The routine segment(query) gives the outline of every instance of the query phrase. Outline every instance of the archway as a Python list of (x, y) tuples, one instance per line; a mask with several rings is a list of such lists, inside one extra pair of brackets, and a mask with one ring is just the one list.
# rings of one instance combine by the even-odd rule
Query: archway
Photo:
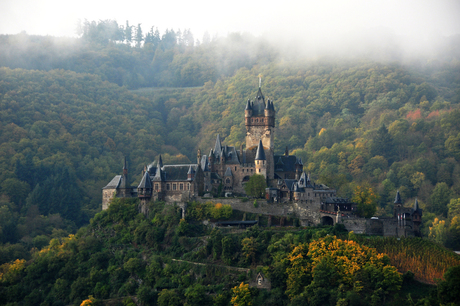
[(334, 225), (334, 221), (332, 217), (327, 216), (323, 216), (321, 219), (321, 224), (324, 225), (332, 225), (330, 226)]

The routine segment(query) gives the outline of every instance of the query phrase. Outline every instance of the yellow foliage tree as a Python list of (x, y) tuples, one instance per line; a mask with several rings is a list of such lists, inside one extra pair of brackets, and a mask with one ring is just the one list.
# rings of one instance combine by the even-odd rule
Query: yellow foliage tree
[(242, 282), (239, 286), (235, 286), (232, 290), (232, 296), (231, 301), (230, 301), (233, 306), (251, 306), (252, 304), (252, 297), (249, 289), (249, 285)]

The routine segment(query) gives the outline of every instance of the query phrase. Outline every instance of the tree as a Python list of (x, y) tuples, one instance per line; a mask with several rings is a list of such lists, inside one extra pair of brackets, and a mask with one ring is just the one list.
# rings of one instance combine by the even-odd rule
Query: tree
[(368, 186), (358, 185), (355, 189), (353, 194), (352, 201), (358, 205), (358, 214), (363, 217), (368, 218), (372, 217), (376, 211), (378, 200), (378, 195), (376, 195), (372, 188)]
[(233, 306), (251, 306), (252, 304), (252, 298), (251, 293), (249, 289), (249, 285), (242, 282), (239, 286), (235, 286), (232, 290), (232, 296), (231, 301), (230, 301)]
[(456, 266), (448, 269), (444, 275), (444, 281), (439, 282), (437, 289), (438, 293), (438, 297), (440, 301), (443, 305), (460, 305), (460, 266)]
[(136, 45), (137, 48), (140, 48), (143, 40), (143, 35), (142, 31), (141, 24), (138, 24), (137, 28), (136, 29), (135, 37)]
[(447, 217), (448, 208), (447, 206), (450, 200), (451, 196), (451, 191), (447, 184), (443, 182), (439, 183), (437, 183), (430, 197), (430, 203), (429, 207), (428, 207), (430, 211), (435, 213), (435, 214)]
[(265, 178), (261, 175), (256, 174), (252, 176), (251, 176), (249, 180), (244, 187), (246, 194), (249, 196), (260, 198), (263, 198), (265, 194), (266, 184)]
[(126, 21), (125, 32), (125, 39), (127, 43), (128, 44), (130, 45), (132, 41), (132, 26), (130, 26), (128, 21)]
[(371, 154), (374, 156), (378, 155), (383, 156), (391, 163), (393, 159), (394, 153), (394, 145), (392, 136), (388, 132), (387, 128), (382, 124), (378, 130), (373, 140), (371, 147)]
[(178, 306), (182, 305), (181, 300), (177, 294), (178, 293), (174, 290), (163, 289), (159, 294), (158, 297), (158, 305), (161, 306)]

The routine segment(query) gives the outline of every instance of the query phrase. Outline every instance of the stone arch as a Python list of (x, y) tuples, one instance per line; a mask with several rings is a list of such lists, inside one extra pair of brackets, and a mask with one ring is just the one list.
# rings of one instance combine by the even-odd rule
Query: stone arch
[(334, 219), (332, 217), (328, 216), (323, 216), (321, 219), (321, 224), (324, 225), (332, 225), (330, 226), (334, 225)]

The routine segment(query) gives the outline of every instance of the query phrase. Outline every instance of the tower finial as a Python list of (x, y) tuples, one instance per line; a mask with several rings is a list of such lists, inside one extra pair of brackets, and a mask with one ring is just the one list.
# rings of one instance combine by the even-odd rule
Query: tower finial
[(261, 88), (261, 79), (262, 75), (260, 73), (259, 75), (259, 88)]

